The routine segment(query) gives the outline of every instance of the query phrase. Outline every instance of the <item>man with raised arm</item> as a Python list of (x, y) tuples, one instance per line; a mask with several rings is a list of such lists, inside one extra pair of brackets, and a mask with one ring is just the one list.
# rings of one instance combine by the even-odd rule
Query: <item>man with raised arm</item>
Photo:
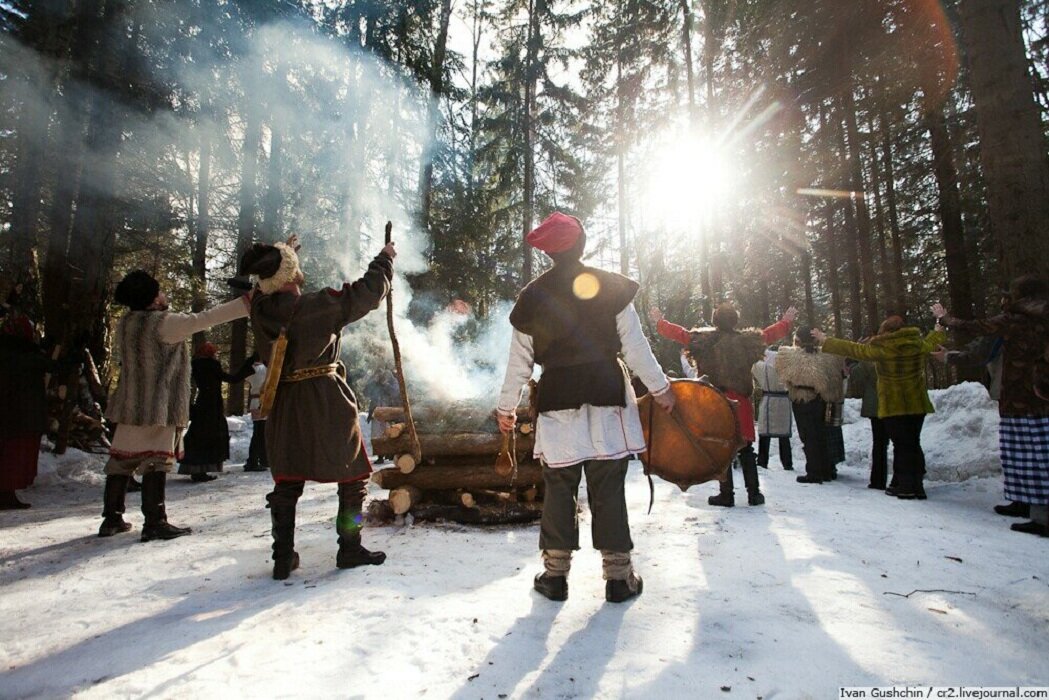
[(168, 301), (157, 280), (143, 270), (136, 270), (127, 274), (116, 287), (113, 299), (130, 310), (118, 322), (114, 344), (119, 354), (120, 374), (117, 386), (109, 402), (106, 417), (117, 425), (106, 468), (103, 519), (98, 535), (106, 537), (129, 531), (132, 526), (123, 520), (126, 493), (131, 477), (136, 471), (142, 475), (142, 509), (144, 520), (141, 541), (166, 540), (190, 534), (190, 528), (175, 527), (167, 522), (165, 504), (166, 475), (182, 455), (182, 439), (189, 421), (190, 389), (190, 355), (187, 341), (195, 332), (248, 316), (249, 295), (244, 296), (199, 313), (180, 314), (168, 311)]

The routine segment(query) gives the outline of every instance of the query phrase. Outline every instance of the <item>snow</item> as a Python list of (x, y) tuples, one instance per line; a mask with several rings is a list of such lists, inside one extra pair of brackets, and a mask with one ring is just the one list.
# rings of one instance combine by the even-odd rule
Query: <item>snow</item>
[(848, 457), (837, 482), (821, 486), (801, 485), (779, 467), (775, 452), (762, 477), (767, 506), (718, 509), (705, 505), (711, 484), (683, 492), (657, 481), (655, 509), (647, 515), (648, 487), (638, 464), (632, 466), (627, 492), (638, 567), (646, 582), (643, 596), (622, 606), (604, 602), (599, 557), (590, 547), (589, 512), (582, 513), (582, 551), (575, 557), (567, 603), (551, 603), (529, 590), (538, 567), (537, 526), (479, 529), (447, 524), (375, 527), (365, 530), (365, 543), (389, 553), (385, 566), (335, 570), (335, 487), (310, 484), (299, 506), (297, 544), (304, 565), (285, 583), (270, 580), (269, 518), (263, 501), (272, 484), (267, 474), (241, 472), (251, 423), (231, 418), (233, 460), (218, 481), (200, 485), (174, 475), (168, 481), (168, 512), (172, 523), (193, 526), (194, 535), (169, 542), (139, 543), (138, 495), (127, 498), (133, 533), (98, 539), (103, 457), (72, 452), (61, 458), (42, 455), (41, 479), (23, 494), (32, 510), (0, 513), (0, 697), (152, 697), (574, 698), (606, 697), (785, 698), (836, 697), (838, 686), (905, 685), (1046, 685), (1049, 681), (1049, 540), (1009, 531), (1009, 521), (990, 512), (1001, 497), (994, 405), (971, 384), (933, 393), (938, 412), (927, 421), (924, 441), (932, 477), (928, 502), (898, 501), (866, 488), (869, 429), (853, 404), (846, 408)]

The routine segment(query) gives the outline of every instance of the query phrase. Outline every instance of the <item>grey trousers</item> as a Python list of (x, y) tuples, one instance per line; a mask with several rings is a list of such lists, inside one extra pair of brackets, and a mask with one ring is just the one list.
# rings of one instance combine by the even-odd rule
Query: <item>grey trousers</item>
[(544, 465), (543, 470), (545, 488), (539, 545), (542, 550), (579, 550), (579, 535), (577, 497), (581, 477), (585, 471), (588, 499), (592, 515), (592, 536), (594, 549), (615, 552), (630, 552), (633, 548), (629, 528), (624, 489), (628, 458), (614, 460), (591, 460), (567, 467), (551, 468)]

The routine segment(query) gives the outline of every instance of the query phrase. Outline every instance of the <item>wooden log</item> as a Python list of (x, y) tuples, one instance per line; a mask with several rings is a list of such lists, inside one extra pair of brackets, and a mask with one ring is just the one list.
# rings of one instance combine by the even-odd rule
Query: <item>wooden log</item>
[(405, 416), (403, 405), (397, 407), (375, 407), (371, 413), (372, 418), (391, 423), (403, 423)]
[[(452, 455), (491, 455), (493, 459), (499, 452), (502, 445), (502, 435), (498, 433), (467, 433), (433, 434), (422, 433), (418, 436), (424, 457)], [(373, 454), (400, 454), (412, 452), (408, 435), (403, 434), (393, 440), (381, 437), (372, 439)], [(517, 441), (517, 453), (530, 453), (534, 445), (534, 438), (530, 435), (519, 437)]]
[(413, 506), (418, 504), (422, 499), (422, 492), (418, 487), (407, 485), (392, 490), (389, 497), (389, 501), (395, 515), (402, 515), (408, 512)]
[(413, 485), (425, 491), (462, 489), (471, 491), (478, 489), (508, 490), (515, 487), (524, 488), (542, 483), (542, 467), (537, 463), (520, 463), (518, 467), (516, 479), (511, 483), (511, 477), (499, 476), (491, 465), (460, 466), (462, 467), (421, 465), (409, 474), (405, 474), (396, 469), (383, 469), (373, 473), (372, 479), (380, 488), (394, 489), (407, 485)]
[(538, 487), (534, 486), (526, 489), (521, 492), (521, 497), (525, 501), (531, 503), (536, 501), (540, 493)]
[(417, 465), (413, 455), (408, 453), (398, 455), (395, 459), (395, 464), (400, 472), (405, 474), (409, 474), (415, 470)]
[(520, 433), (524, 435), (528, 435), (532, 433), (534, 429), (532, 422), (524, 422), (519, 424), (518, 429)]
[(383, 437), (390, 439), (395, 439), (401, 436), (405, 430), (405, 424), (401, 423), (391, 423), (386, 428)]
[(466, 508), (472, 508), (477, 505), (476, 501), (474, 497), (469, 491), (464, 491), (459, 493), (459, 500), (461, 505)]

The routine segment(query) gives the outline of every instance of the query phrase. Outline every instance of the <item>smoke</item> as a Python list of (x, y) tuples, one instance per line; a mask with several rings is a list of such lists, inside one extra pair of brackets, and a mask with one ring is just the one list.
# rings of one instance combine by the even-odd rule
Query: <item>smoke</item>
[[(140, 100), (122, 100), (120, 90), (75, 79), (87, 66), (66, 67), (17, 43), (9, 34), (0, 34), (1, 105), (18, 105), (17, 133), (54, 158), (57, 171), (83, 165), (82, 185), (117, 203), (137, 198), (162, 201), (170, 213), (174, 234), (188, 243), (179, 249), (189, 256), (190, 227), (198, 215), (202, 144), (211, 144), (210, 234), (207, 266), (212, 297), (226, 296), (222, 281), (233, 272), (245, 158), (257, 160), (257, 237), (299, 235), (308, 288), (331, 286), (357, 279), (383, 244), (383, 224), (392, 220), (398, 253), (394, 283), (394, 314), (411, 394), (438, 399), (494, 399), (505, 365), (510, 333), (506, 307), (492, 309), (487, 323), (465, 308), (444, 309), (454, 299), (435, 296), (435, 307), (417, 326), (409, 316), (420, 317), (407, 276), (425, 272), (431, 241), (417, 225), (419, 158), (431, 148), (427, 114), (428, 90), (410, 81), (395, 68), (348, 41), (318, 32), (310, 22), (275, 21), (252, 28), (228, 18), (201, 14), (215, 9), (182, 3), (137, 3), (108, 38), (115, 43), (112, 66), (137, 85), (156, 86), (165, 97), (143, 109)], [(391, 359), (385, 314), (379, 311), (345, 329), (344, 358), (360, 370)], [(101, 143), (84, 127), (99, 109), (120, 123), (116, 143)], [(258, 151), (247, 152), (251, 128), (257, 130)], [(26, 78), (10, 80), (12, 70)]]

